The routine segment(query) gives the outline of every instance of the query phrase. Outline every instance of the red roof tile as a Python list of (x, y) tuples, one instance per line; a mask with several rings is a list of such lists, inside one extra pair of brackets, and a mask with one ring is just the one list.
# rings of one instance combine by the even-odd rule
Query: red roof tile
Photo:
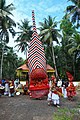
[[(28, 66), (25, 64), (23, 64), (23, 65), (17, 68), (17, 70), (21, 70), (19, 69), (24, 70), (29, 70)], [(47, 70), (54, 70), (48, 63), (47, 65)]]

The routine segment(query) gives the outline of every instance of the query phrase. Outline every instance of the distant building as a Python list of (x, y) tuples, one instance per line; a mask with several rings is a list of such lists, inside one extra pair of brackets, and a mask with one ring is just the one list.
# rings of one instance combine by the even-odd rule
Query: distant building
[[(21, 81), (25, 81), (29, 79), (28, 73), (29, 71), (29, 69), (27, 65), (28, 64), (24, 64), (22, 65), (16, 69), (16, 76), (18, 76), (20, 80)], [(48, 77), (52, 77), (50, 76), (53, 75), (55, 71), (48, 63), (47, 65), (47, 71)]]

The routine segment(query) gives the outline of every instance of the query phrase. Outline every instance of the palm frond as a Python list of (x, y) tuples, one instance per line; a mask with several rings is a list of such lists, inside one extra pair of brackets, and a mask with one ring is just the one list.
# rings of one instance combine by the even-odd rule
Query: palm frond
[(15, 27), (16, 27), (16, 23), (8, 16), (6, 16), (7, 20), (9, 20), (9, 23)]
[(41, 31), (40, 34), (41, 35), (47, 34), (45, 33), (48, 32), (48, 29), (45, 29)]
[(71, 5), (66, 8), (67, 12), (71, 12), (75, 7), (76, 6)]
[(76, 50), (76, 48), (72, 47), (74, 48), (69, 49), (68, 52), (70, 55), (74, 53)]

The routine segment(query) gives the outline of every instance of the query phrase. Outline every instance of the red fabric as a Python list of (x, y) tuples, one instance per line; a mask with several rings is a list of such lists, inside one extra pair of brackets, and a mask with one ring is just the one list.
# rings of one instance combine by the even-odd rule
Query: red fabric
[(67, 94), (68, 97), (73, 96), (74, 96), (76, 95), (76, 91), (68, 91)]
[(35, 91), (30, 91), (30, 97), (33, 98), (41, 98), (47, 95), (49, 91), (50, 90), (47, 89), (43, 90), (35, 90), (37, 91), (33, 90)]
[(55, 77), (56, 76), (52, 76), (51, 79), (52, 80), (54, 81)]
[(2, 81), (0, 79), (0, 84), (2, 84)]
[(38, 68), (34, 69), (30, 75), (31, 80), (37, 80), (42, 79), (46, 79), (47, 75), (45, 71), (41, 68)]
[(30, 83), (29, 90), (36, 90), (49, 89), (48, 78), (41, 80), (30, 80)]
[(14, 86), (14, 80), (12, 80), (12, 86)]
[(69, 84), (71, 85), (66, 88), (67, 92), (67, 96), (69, 97), (70, 96), (75, 96), (76, 94), (76, 88), (72, 82)]
[(36, 90), (34, 91), (39, 90), (49, 89), (49, 85), (44, 85), (38, 86), (40, 85), (33, 86), (35, 85), (30, 85), (29, 89), (31, 92), (31, 90), (33, 91)]
[(57, 90), (55, 90), (51, 92), (55, 93), (53, 94), (58, 94)]
[(46, 72), (41, 68), (37, 68), (35, 69), (34, 69), (30, 75), (30, 84), (29, 89), (31, 93), (30, 92), (31, 95), (29, 96), (32, 96), (34, 98), (39, 98), (45, 95), (49, 89), (48, 78)]
[(28, 81), (26, 81), (26, 87), (28, 87)]
[(35, 83), (36, 82), (31, 80), (30, 83), (30, 85), (34, 85)]
[(10, 88), (10, 92), (11, 94), (14, 93), (14, 88)]
[(61, 94), (62, 93), (62, 89), (60, 88), (58, 88), (58, 90)]
[(71, 73), (67, 72), (66, 73), (69, 81), (73, 81), (74, 79), (74, 78)]
[(48, 84), (48, 78), (47, 78), (43, 80), (42, 83), (46, 85)]

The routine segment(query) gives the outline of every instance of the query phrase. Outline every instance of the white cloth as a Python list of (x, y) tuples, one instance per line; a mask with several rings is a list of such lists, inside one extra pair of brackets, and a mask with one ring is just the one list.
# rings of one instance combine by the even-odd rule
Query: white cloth
[(62, 93), (64, 98), (67, 98), (67, 92), (65, 87), (62, 87)]
[(60, 87), (62, 86), (62, 81), (60, 79), (57, 83), (57, 86)]
[(52, 86), (52, 81), (50, 79), (49, 84), (50, 89)]
[(54, 93), (52, 93), (52, 100), (59, 100), (59, 95)]
[(19, 83), (19, 79), (16, 79), (14, 82), (15, 88), (17, 88)]
[(9, 83), (5, 83), (5, 92), (10, 92)]
[(52, 101), (54, 104), (55, 105), (59, 104), (60, 103), (59, 99), (59, 95), (54, 93), (52, 93)]
[(10, 96), (10, 90), (9, 83), (5, 83), (5, 90), (4, 95), (9, 95), (10, 98), (11, 94)]
[(51, 90), (48, 94), (48, 98), (47, 99), (48, 101), (52, 99), (52, 93)]
[(55, 104), (54, 105), (58, 104), (59, 106), (60, 102), (59, 99), (57, 100), (53, 100), (51, 101)]
[(60, 103), (59, 99), (59, 95), (54, 93), (50, 91), (48, 94), (48, 98), (47, 99), (48, 101), (52, 101), (54, 104), (55, 105)]

